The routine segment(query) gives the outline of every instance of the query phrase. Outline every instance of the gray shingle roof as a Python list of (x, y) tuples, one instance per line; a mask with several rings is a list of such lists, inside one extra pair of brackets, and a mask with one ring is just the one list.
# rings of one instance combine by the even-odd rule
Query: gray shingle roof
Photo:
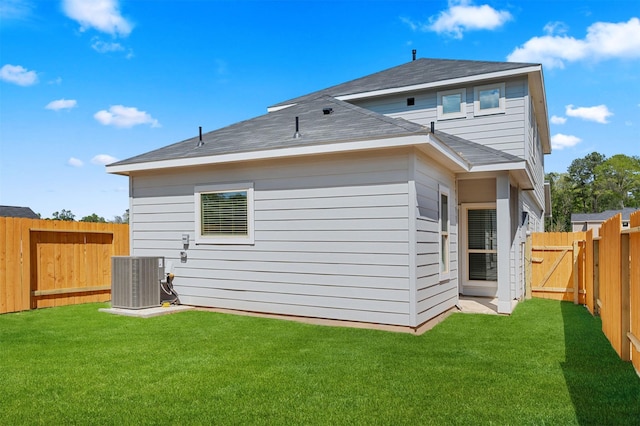
[(32, 209), (27, 207), (11, 206), (0, 206), (0, 217), (9, 217), (22, 218), (37, 219), (40, 217), (35, 213), (34, 213)]
[(608, 210), (598, 213), (575, 213), (571, 215), (571, 222), (603, 222), (617, 214), (620, 213), (622, 214), (622, 220), (630, 220), (630, 214), (640, 209), (637, 208), (628, 207), (621, 210)]
[[(402, 136), (414, 134), (427, 133), (427, 129), (420, 125), (403, 119), (394, 119), (327, 96), (322, 95), (294, 106), (231, 125), (227, 127), (203, 134), (204, 145), (198, 147), (198, 136), (134, 157), (111, 164), (113, 166), (156, 161), (190, 158), (283, 148), (317, 145), (338, 142)], [(294, 138), (295, 128), (295, 117), (299, 117), (300, 138)], [(325, 115), (323, 110), (330, 107), (333, 113)]]
[(421, 58), (401, 65), (321, 90), (276, 104), (271, 107), (287, 105), (300, 102), (320, 95), (341, 96), (359, 93), (437, 82), (447, 80), (535, 66), (540, 64), (501, 62), (458, 60), (436, 59)]
[(435, 129), (434, 136), (471, 165), (474, 166), (479, 166), (493, 164), (499, 164), (519, 162), (524, 161), (523, 159), (514, 155), (486, 146), (440, 131)]

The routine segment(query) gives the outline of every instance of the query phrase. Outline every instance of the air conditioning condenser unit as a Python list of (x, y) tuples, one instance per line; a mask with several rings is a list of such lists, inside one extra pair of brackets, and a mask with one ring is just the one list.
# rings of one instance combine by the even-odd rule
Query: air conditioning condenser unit
[(117, 256), (112, 257), (112, 278), (111, 289), (112, 307), (116, 308), (139, 309), (152, 307), (156, 307), (160, 305), (160, 282), (164, 277), (164, 257)]

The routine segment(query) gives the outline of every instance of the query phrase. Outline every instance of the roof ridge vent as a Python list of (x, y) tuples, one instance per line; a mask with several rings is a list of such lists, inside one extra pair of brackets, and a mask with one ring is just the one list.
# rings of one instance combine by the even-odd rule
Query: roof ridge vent
[(333, 108), (327, 107), (328, 108), (323, 108), (323, 114), (325, 115), (329, 115), (333, 113)]

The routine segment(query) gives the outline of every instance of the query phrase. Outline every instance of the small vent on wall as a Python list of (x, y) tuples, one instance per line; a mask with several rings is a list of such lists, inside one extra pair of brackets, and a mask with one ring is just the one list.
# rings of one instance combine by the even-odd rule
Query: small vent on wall
[(407, 106), (414, 106), (415, 104), (415, 98), (413, 97), (409, 97), (411, 98), (407, 98), (406, 102)]

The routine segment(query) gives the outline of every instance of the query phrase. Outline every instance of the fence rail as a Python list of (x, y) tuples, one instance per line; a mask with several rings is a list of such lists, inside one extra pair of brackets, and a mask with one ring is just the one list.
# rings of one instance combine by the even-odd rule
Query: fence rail
[(640, 211), (632, 214), (630, 218), (630, 229), (622, 229), (622, 219), (620, 213), (604, 222), (600, 228), (600, 238), (593, 238), (592, 231), (569, 233), (534, 233), (531, 237), (531, 251), (529, 255), (532, 271), (530, 284), (533, 297), (549, 298), (559, 300), (568, 300), (584, 304), (592, 314), (601, 315), (603, 332), (621, 358), (632, 362), (636, 370), (640, 375)]
[(0, 314), (43, 307), (92, 302), (109, 300), (111, 275), (110, 266), (111, 255), (129, 255), (129, 225), (58, 221), (0, 217)]

